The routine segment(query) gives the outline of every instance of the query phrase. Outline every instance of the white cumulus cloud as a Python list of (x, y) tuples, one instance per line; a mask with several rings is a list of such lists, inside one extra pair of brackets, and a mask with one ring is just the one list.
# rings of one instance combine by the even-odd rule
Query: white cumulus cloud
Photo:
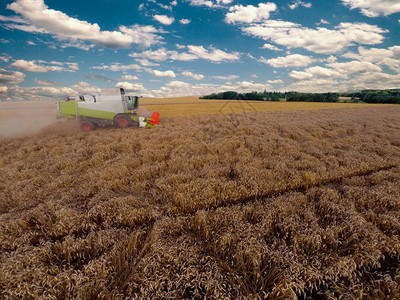
[(327, 20), (321, 19), (320, 22), (317, 23), (317, 25), (326, 24), (330, 24)]
[(400, 46), (394, 46), (387, 49), (376, 48), (372, 48), (358, 47), (358, 53), (354, 53), (350, 52), (343, 55), (343, 57), (348, 58), (375, 63), (378, 65), (385, 65), (394, 70), (397, 70), (400, 74)]
[(60, 71), (73, 72), (79, 69), (78, 64), (76, 63), (64, 63), (52, 61), (52, 62), (39, 61), (31, 60), (33, 61), (28, 61), (20, 59), (21, 60), (15, 60), (11, 65), (10, 63), (10, 67), (16, 68), (25, 71), (34, 72), (38, 72), (42, 73), (51, 71), (62, 72)]
[(190, 61), (200, 59), (208, 60), (214, 62), (235, 61), (240, 59), (240, 54), (236, 52), (230, 53), (226, 52), (222, 50), (211, 47), (207, 49), (202, 46), (189, 45), (187, 46), (180, 46), (179, 49), (187, 49), (187, 52), (180, 52), (173, 50), (168, 50), (162, 47), (156, 50), (147, 50), (140, 53), (132, 53), (128, 55), (132, 57), (138, 58), (160, 62), (165, 61), (169, 59), (175, 61), (175, 60), (182, 61)]
[(312, 78), (313, 76), (313, 75), (307, 72), (301, 71), (291, 71), (289, 74), (290, 77), (294, 79), (299, 81), (304, 80), (308, 80)]
[(157, 77), (162, 77), (175, 78), (176, 76), (176, 74), (171, 70), (164, 71), (154, 70), (150, 70), (150, 69), (147, 71)]
[(384, 39), (383, 33), (389, 32), (375, 25), (371, 25), (364, 23), (341, 23), (333, 29), (319, 27), (315, 29), (311, 28), (303, 27), (301, 25), (289, 22), (271, 20), (267, 20), (262, 24), (252, 24), (241, 29), (247, 34), (267, 40), (271, 40), (276, 44), (290, 48), (304, 48), (310, 51), (318, 53), (335, 53), (341, 51), (347, 47), (357, 44), (372, 45), (382, 43)]
[(297, 81), (318, 80), (324, 80), (343, 79), (354, 78), (354, 79), (359, 78), (360, 75), (365, 74), (372, 74), (381, 73), (381, 68), (373, 63), (364, 61), (349, 61), (351, 62), (331, 63), (327, 64), (327, 67), (316, 66), (308, 68), (303, 71), (292, 71), (288, 74), (291, 78)]
[(306, 80), (315, 79), (315, 80), (323, 78), (347, 78), (347, 74), (339, 72), (339, 71), (334, 69), (322, 67), (320, 66), (315, 66), (306, 69), (303, 71), (293, 71), (289, 73), (289, 75), (292, 79), (302, 81), (302, 80)]
[(310, 65), (314, 61), (311, 57), (303, 55), (297, 54), (292, 54), (294, 55), (289, 55), (285, 57), (280, 57), (271, 59), (267, 59), (263, 58), (260, 61), (264, 63), (268, 64), (276, 68), (287, 67), (304, 67)]
[(290, 85), (285, 88), (287, 90), (293, 90), (301, 92), (322, 93), (326, 92), (339, 91), (343, 91), (343, 87), (339, 90), (338, 91), (338, 86), (339, 82), (333, 79), (319, 79), (309, 78), (304, 80), (296, 81)]
[(186, 25), (190, 23), (192, 21), (188, 19), (181, 19), (179, 22), (182, 24)]
[(353, 79), (346, 82), (352, 90), (373, 89), (393, 89), (397, 88), (400, 84), (400, 74), (390, 74), (379, 72), (373, 73), (363, 73)]
[(311, 8), (312, 6), (312, 4), (311, 3), (307, 3), (299, 0), (296, 0), (293, 4), (289, 5), (289, 8), (293, 10), (298, 7), (301, 6), (302, 6), (306, 8)]
[(130, 57), (139, 58), (141, 58), (155, 61), (160, 62), (164, 61), (170, 58), (171, 56), (172, 55), (176, 53), (175, 51), (169, 51), (162, 47), (156, 50), (147, 50), (140, 53), (133, 53), (129, 54)]
[(165, 15), (155, 15), (153, 16), (154, 20), (155, 20), (159, 22), (164, 25), (170, 25), (176, 20), (172, 17), (169, 17)]
[(204, 75), (200, 74), (195, 74), (191, 72), (185, 71), (181, 73), (183, 74), (181, 75), (188, 77), (198, 80), (200, 80), (204, 79)]
[(50, 34), (63, 41), (68, 40), (74, 41), (79, 40), (89, 42), (109, 48), (115, 49), (122, 48), (128, 48), (133, 43), (147, 46), (160, 41), (161, 37), (154, 34), (160, 32), (151, 26), (146, 26), (142, 27), (137, 25), (132, 27), (120, 26), (118, 31), (102, 31), (100, 27), (97, 23), (92, 24), (88, 22), (73, 18), (62, 12), (50, 8), (41, 0), (18, 0), (6, 6), (7, 8), (22, 16), (25, 21), (24, 25), (20, 20), (7, 20), (15, 23), (6, 24), (5, 27), (31, 32), (36, 32), (46, 34)]
[(8, 62), (11, 58), (11, 56), (7, 55), (3, 55), (5, 56), (0, 56), (0, 60), (4, 62)]
[(276, 11), (277, 7), (275, 3), (267, 2), (269, 3), (259, 3), (258, 7), (251, 5), (244, 6), (242, 5), (236, 5), (229, 8), (230, 12), (226, 14), (226, 18), (225, 19), (227, 23), (245, 23), (260, 22), (264, 20), (269, 19), (271, 12)]
[(400, 1), (396, 0), (341, 0), (343, 4), (350, 7), (350, 9), (354, 9), (358, 8), (361, 9), (361, 13), (369, 17), (377, 17), (380, 15), (388, 15), (400, 12)]
[(221, 86), (221, 90), (230, 90), (240, 92), (250, 92), (259, 90), (267, 90), (272, 88), (272, 85), (268, 83), (257, 83), (246, 81), (238, 81), (240, 82), (230, 83), (224, 86)]
[(195, 6), (199, 6), (214, 7), (215, 5), (213, 1), (207, 0), (191, 0), (189, 1), (191, 5)]
[(194, 6), (203, 6), (211, 8), (224, 7), (224, 6), (233, 2), (233, 0), (189, 0), (189, 3)]
[(230, 53), (218, 49), (212, 48), (208, 50), (206, 49), (202, 46), (196, 46), (190, 45), (186, 47), (189, 49), (189, 53), (195, 55), (199, 58), (212, 61), (213, 62), (232, 61), (239, 60), (240, 58), (240, 54), (236, 52)]
[(137, 58), (136, 61), (141, 64), (141, 65), (145, 67), (156, 66), (160, 66), (160, 64), (152, 62), (151, 62), (147, 59), (144, 58), (140, 59), (142, 58)]
[(139, 93), (146, 92), (146, 90), (143, 86), (143, 85), (136, 83), (122, 82), (118, 82), (116, 85), (116, 87), (120, 87), (129, 92), (134, 92)]
[(105, 70), (113, 71), (115, 72), (119, 71), (134, 70), (138, 70), (142, 68), (140, 66), (136, 64), (122, 65), (119, 63), (114, 63), (110, 65), (104, 65), (96, 66), (92, 67), (92, 69)]
[[(95, 94), (101, 92), (101, 89), (86, 82), (81, 81), (70, 87), (75, 91), (75, 95), (76, 93), (81, 94)], [(71, 93), (68, 94), (71, 95)]]
[(283, 82), (283, 80), (279, 79), (275, 79), (277, 80), (268, 80), (267, 82), (271, 84), (282, 84)]
[(266, 49), (276, 51), (281, 51), (283, 50), (271, 44), (265, 43), (262, 48), (262, 49)]
[(20, 17), (16, 16), (4, 16), (0, 15), (0, 21), (7, 22), (17, 23), (22, 24), (28, 24), (30, 23), (26, 20)]
[(3, 84), (18, 84), (24, 81), (25, 77), (25, 76), (26, 75), (21, 72), (15, 71), (11, 71), (0, 68), (0, 83)]
[(149, 25), (140, 25), (136, 24), (131, 26), (120, 26), (119, 28), (121, 32), (131, 37), (132, 43), (136, 44), (142, 47), (147, 48), (153, 45), (163, 43), (162, 40), (163, 38), (158, 33), (164, 33), (164, 31), (157, 29), (153, 26)]
[(342, 72), (338, 71), (340, 70), (331, 69), (319, 66), (315, 66), (306, 69), (306, 72), (313, 75), (313, 77), (318, 78), (325, 78), (332, 77), (336, 78), (341, 77), (347, 77), (346, 73)]
[(220, 75), (216, 76), (211, 76), (216, 79), (229, 81), (232, 80), (238, 79), (240, 77), (237, 75), (233, 75), (223, 76)]
[(379, 66), (372, 64), (374, 63), (363, 61), (350, 61), (352, 62), (334, 63), (328, 64), (327, 66), (331, 67), (340, 72), (344, 74), (364, 73), (369, 72), (380, 72), (381, 68)]
[(129, 75), (124, 75), (123, 74), (122, 79), (127, 80), (138, 80), (138, 77), (137, 76)]
[(191, 85), (185, 82), (179, 81), (172, 81), (168, 83), (164, 86), (166, 86), (170, 88), (187, 88), (191, 86)]
[(6, 86), (0, 86), (0, 93), (4, 93), (2, 94), (7, 93), (8, 89), (8, 87)]

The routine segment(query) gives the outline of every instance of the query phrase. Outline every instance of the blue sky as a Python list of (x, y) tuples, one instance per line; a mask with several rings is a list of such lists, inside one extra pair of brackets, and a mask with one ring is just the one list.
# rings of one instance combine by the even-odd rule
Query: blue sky
[(54, 0), (2, 0), (0, 6), (0, 100), (37, 100), (56, 99), (78, 93), (95, 93), (104, 87), (123, 87), (131, 93), (153, 97), (166, 97), (207, 94), (228, 90), (245, 91), (303, 91), (307, 92), (348, 91), (363, 89), (400, 88), (400, 0), (250, 1), (220, 0), (173, 0), (166, 1), (144, 0), (139, 1), (115, 0), (58, 1)]

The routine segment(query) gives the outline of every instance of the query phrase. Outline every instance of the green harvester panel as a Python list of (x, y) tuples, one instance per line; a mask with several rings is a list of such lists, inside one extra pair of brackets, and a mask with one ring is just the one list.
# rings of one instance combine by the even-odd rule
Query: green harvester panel
[(115, 112), (111, 112), (96, 110), (85, 108), (79, 108), (78, 106), (78, 115), (88, 117), (102, 119), (113, 120), (113, 119), (116, 114)]
[(59, 113), (63, 115), (71, 115), (75, 116), (76, 114), (76, 101), (60, 101), (59, 104)]

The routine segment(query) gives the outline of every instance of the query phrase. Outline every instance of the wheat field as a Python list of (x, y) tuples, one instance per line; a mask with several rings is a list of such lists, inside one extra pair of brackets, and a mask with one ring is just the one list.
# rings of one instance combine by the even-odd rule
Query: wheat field
[(216, 100), (200, 99), (197, 97), (179, 97), (177, 98), (145, 98), (141, 100), (142, 109), (152, 111), (157, 111), (162, 115), (168, 117), (193, 116), (199, 115), (220, 114), (240, 113), (249, 112), (289, 111), (306, 110), (334, 109), (338, 108), (367, 107), (382, 107), (382, 104), (337, 103), (300, 102), (281, 102), (238, 100)]
[(49, 126), (36, 134), (22, 138), (0, 138), (0, 298), (5, 299), (205, 299), (400, 299), (400, 106), (363, 106), (306, 110), (262, 111), (257, 104), (251, 106), (256, 108), (234, 113), (215, 108), (219, 114), (177, 116), (172, 112), (165, 118), (161, 112), (160, 126), (148, 130), (132, 127), (125, 130), (109, 128), (82, 134), (74, 123)]

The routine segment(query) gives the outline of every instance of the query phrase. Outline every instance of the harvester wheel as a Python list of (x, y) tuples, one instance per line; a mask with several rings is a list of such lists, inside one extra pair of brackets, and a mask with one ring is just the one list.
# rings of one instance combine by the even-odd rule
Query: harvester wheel
[(95, 127), (94, 123), (93, 123), (89, 121), (83, 121), (81, 124), (81, 130), (86, 132), (93, 131)]
[(129, 117), (122, 115), (118, 115), (120, 116), (116, 116), (115, 120), (115, 124), (120, 128), (127, 128), (130, 124), (130, 119)]

